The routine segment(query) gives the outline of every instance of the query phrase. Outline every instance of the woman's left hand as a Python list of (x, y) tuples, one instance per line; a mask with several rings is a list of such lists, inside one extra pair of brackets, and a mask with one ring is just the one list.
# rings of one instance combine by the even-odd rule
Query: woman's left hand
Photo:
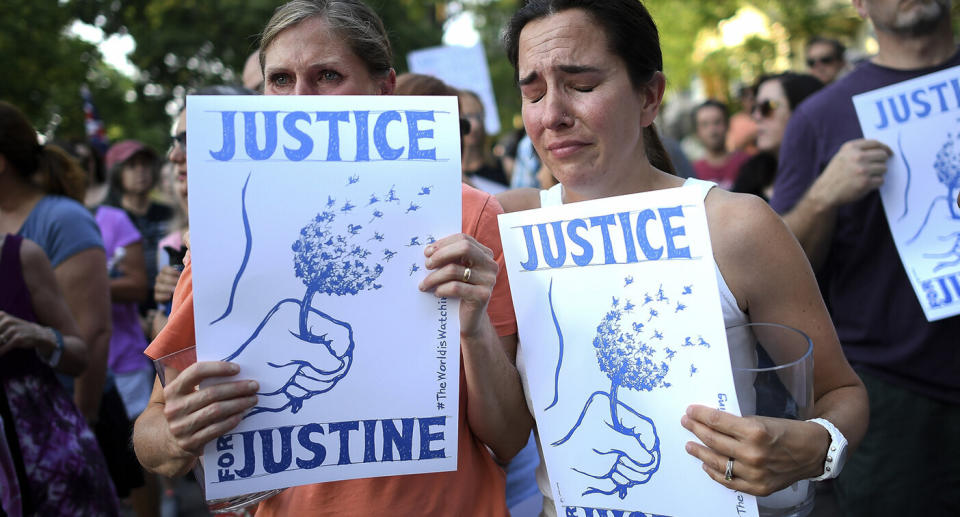
[[(799, 480), (821, 475), (830, 438), (826, 430), (817, 424), (803, 421), (755, 416), (739, 417), (723, 411), (699, 405), (690, 405), (681, 420), (681, 425), (695, 434), (704, 443), (687, 442), (686, 451), (703, 462), (703, 470), (717, 482), (732, 489), (764, 497)], [(729, 458), (733, 460), (732, 480), (724, 479)]]
[(49, 328), (18, 318), (0, 310), (0, 357), (16, 348), (22, 348), (29, 349), (36, 348), (49, 354), (56, 345), (56, 339)]
[(423, 291), (431, 291), (438, 297), (458, 298), (460, 302), (460, 336), (472, 336), (480, 331), (482, 319), (486, 316), (486, 309), (491, 296), (499, 268), (492, 251), (470, 236), (462, 233), (445, 237), (427, 246), (424, 251), (426, 256), (425, 267), (431, 271), (418, 286)]

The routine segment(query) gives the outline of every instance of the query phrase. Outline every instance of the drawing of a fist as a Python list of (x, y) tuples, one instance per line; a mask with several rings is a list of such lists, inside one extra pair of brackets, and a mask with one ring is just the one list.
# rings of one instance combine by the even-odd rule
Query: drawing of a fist
[[(267, 315), (237, 356), (239, 362), (267, 365), (276, 371), (271, 377), (258, 379), (260, 383), (259, 401), (247, 416), (263, 412), (277, 412), (288, 411), (296, 414), (307, 399), (330, 390), (347, 374), (351, 365), (354, 347), (352, 329), (348, 324), (338, 321), (311, 307), (308, 313), (302, 313), (300, 300), (289, 299), (281, 302)], [(305, 332), (301, 332), (300, 317), (305, 315)]]
[(583, 451), (576, 456), (577, 462), (572, 469), (591, 478), (586, 484), (582, 495), (596, 493), (610, 495), (616, 493), (621, 499), (625, 498), (630, 487), (648, 482), (660, 466), (660, 443), (653, 422), (621, 402), (616, 403), (614, 412), (608, 392), (596, 392), (588, 400), (579, 420), (564, 438), (555, 442), (554, 446), (569, 446), (575, 451)]

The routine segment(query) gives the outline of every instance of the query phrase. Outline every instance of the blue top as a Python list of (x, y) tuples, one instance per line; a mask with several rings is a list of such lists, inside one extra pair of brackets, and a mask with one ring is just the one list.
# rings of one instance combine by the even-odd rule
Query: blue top
[(91, 213), (79, 203), (69, 198), (60, 196), (48, 195), (40, 200), (25, 220), (18, 234), (37, 243), (49, 257), (53, 268), (77, 253), (94, 247), (103, 249), (103, 244), (98, 226)]

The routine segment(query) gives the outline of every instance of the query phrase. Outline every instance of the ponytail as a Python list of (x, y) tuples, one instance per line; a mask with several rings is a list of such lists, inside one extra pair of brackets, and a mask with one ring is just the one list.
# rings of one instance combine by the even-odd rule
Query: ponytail
[(33, 179), (35, 184), (48, 194), (65, 196), (73, 199), (83, 204), (88, 180), (86, 173), (72, 157), (59, 147), (53, 145), (39, 146), (36, 160), (37, 168)]
[(38, 144), (36, 132), (28, 120), (15, 105), (0, 100), (0, 152), (22, 180), (33, 184), (42, 189), (45, 193), (69, 197), (83, 204), (87, 179), (86, 172), (65, 151), (55, 146)]
[(676, 170), (660, 138), (654, 123), (652, 123), (643, 129), (644, 148), (649, 162), (656, 168), (676, 176)]

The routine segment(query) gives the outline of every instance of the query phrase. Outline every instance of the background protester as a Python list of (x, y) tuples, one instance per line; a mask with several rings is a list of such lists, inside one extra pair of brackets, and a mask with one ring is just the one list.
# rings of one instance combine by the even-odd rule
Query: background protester
[[(107, 204), (124, 209), (142, 236), (144, 250), (154, 250), (160, 240), (168, 233), (170, 224), (174, 214), (170, 206), (155, 201), (151, 196), (159, 181), (159, 160), (157, 154), (150, 148), (141, 142), (134, 140), (125, 140), (113, 144), (107, 152), (105, 160), (110, 186), (107, 198)], [(141, 303), (141, 315), (146, 315), (146, 310), (154, 307), (152, 290), (158, 270), (156, 253), (145, 253), (145, 257), (148, 291)]]
[(768, 201), (772, 195), (774, 180), (777, 168), (777, 160), (786, 127), (792, 113), (801, 102), (824, 85), (812, 75), (787, 72), (785, 73), (761, 78), (757, 84), (757, 102), (752, 113), (757, 126), (757, 147), (759, 152), (744, 163), (733, 186), (732, 191), (757, 195)]
[(17, 235), (0, 235), (0, 344), (0, 414), (6, 447), (13, 469), (0, 475), (0, 510), (10, 513), (12, 508), (19, 507), (24, 515), (116, 515), (118, 511), (116, 495), (94, 435), (54, 372), (77, 376), (87, 365), (87, 346), (77, 337), (78, 329), (62, 296), (49, 261), (38, 245)]
[(0, 101), (0, 220), (0, 232), (21, 235), (39, 244), (51, 261), (58, 284), (79, 327), (79, 335), (88, 347), (87, 370), (77, 378), (75, 385), (75, 402), (88, 421), (96, 422), (104, 383), (111, 326), (106, 260), (98, 229), (92, 216), (78, 201), (84, 197), (85, 173), (60, 148), (39, 145), (35, 130), (16, 107)]
[(729, 129), (727, 133), (727, 150), (732, 151), (744, 151), (751, 156), (756, 152), (756, 125), (752, 117), (755, 104), (755, 87), (751, 85), (743, 85), (738, 88), (738, 99), (742, 109), (731, 115), (729, 121)]
[[(171, 143), (167, 153), (167, 159), (172, 168), (172, 177), (170, 183), (170, 197), (175, 203), (175, 216), (171, 222), (171, 230), (158, 243), (156, 249), (158, 272), (154, 285), (153, 296), (158, 308), (150, 322), (150, 340), (154, 338), (165, 325), (170, 312), (174, 290), (183, 268), (183, 260), (187, 249), (184, 238), (188, 230), (188, 198), (186, 144), (187, 125), (185, 104), (180, 110), (175, 121)], [(190, 94), (195, 95), (253, 95), (257, 93), (245, 87), (229, 85), (213, 85), (200, 88)]]
[(740, 167), (749, 157), (746, 153), (739, 151), (727, 152), (726, 144), (728, 125), (728, 110), (724, 104), (715, 100), (708, 100), (696, 107), (693, 113), (694, 123), (696, 134), (705, 151), (705, 155), (700, 159), (694, 161), (693, 165), (697, 178), (717, 183), (721, 188), (728, 189), (732, 186), (737, 177)]
[(462, 135), (463, 155), (461, 161), (461, 165), (465, 181), (475, 187), (493, 195), (507, 189), (509, 182), (500, 162), (493, 156), (489, 145), (484, 121), (485, 117), (485, 110), (482, 102), (477, 94), (468, 90), (460, 90), (459, 95), (460, 117), (469, 122), (468, 131)]
[(846, 70), (847, 64), (845, 56), (845, 46), (836, 40), (815, 36), (809, 40), (806, 46), (806, 62), (811, 74), (824, 84), (829, 84), (840, 77)]
[(61, 377), (61, 381), (74, 395), (74, 400), (95, 433), (119, 497), (126, 498), (132, 489), (144, 485), (141, 470), (128, 444), (131, 430), (122, 401), (107, 367), (112, 326), (106, 258), (100, 233), (94, 218), (79, 202), (85, 194), (86, 173), (62, 150), (53, 146), (39, 146), (34, 129), (13, 105), (0, 102), (0, 153), (3, 157), (4, 169), (0, 179), (0, 231), (17, 234), (36, 242), (50, 258), (58, 284), (80, 329), (80, 336), (88, 345), (87, 370), (75, 379)]
[[(665, 154), (652, 126), (665, 88), (657, 29), (647, 10), (636, 0), (584, 2), (561, 0), (532, 0), (514, 14), (504, 34), (508, 57), (516, 68), (521, 89), (523, 122), (544, 162), (561, 183), (548, 191), (526, 191), (528, 209), (686, 185), (703, 190), (725, 321), (726, 327), (751, 321), (781, 323), (805, 331), (814, 342), (814, 415), (832, 422), (855, 447), (865, 431), (867, 402), (863, 386), (844, 358), (805, 256), (777, 216), (759, 199), (709, 188), (709, 183), (681, 179), (656, 166)], [(688, 441), (687, 452), (701, 460), (707, 475), (728, 488), (764, 496), (800, 480), (824, 475), (830, 434), (818, 423), (761, 417), (741, 417), (695, 404), (680, 419), (682, 424), (710, 447)], [(546, 512), (552, 514), (551, 486), (545, 471), (537, 472)], [(748, 335), (729, 340), (733, 352), (753, 345)], [(554, 146), (554, 142), (584, 142), (575, 150)], [(734, 460), (736, 476), (725, 478), (727, 460)], [(571, 83), (588, 86), (571, 93), (563, 86)], [(791, 285), (788, 295), (770, 285)], [(522, 375), (525, 371), (521, 348), (517, 362)]]
[[(259, 504), (258, 515), (371, 514), (419, 514), (452, 515), (468, 512), (485, 515), (507, 515), (502, 471), (488, 451), (507, 461), (523, 446), (527, 435), (515, 438), (505, 430), (528, 417), (523, 409), (518, 375), (511, 362), (515, 352), (516, 329), (502, 262), (496, 219), (499, 207), (493, 197), (463, 186), (463, 234), (442, 238), (427, 249), (429, 273), (420, 288), (439, 296), (454, 296), (454, 289), (461, 292), (461, 352), (458, 471), (410, 476), (395, 476), (342, 481), (291, 488)], [(359, 0), (294, 0), (278, 8), (262, 34), (260, 56), (265, 78), (264, 94), (392, 94), (396, 81), (389, 42), (380, 19)], [(242, 380), (194, 391), (202, 379), (235, 375), (234, 365), (222, 362), (203, 362), (190, 366), (165, 388), (156, 383), (150, 406), (138, 420), (134, 441), (139, 457), (149, 469), (170, 475), (181, 475), (193, 466), (205, 443), (237, 426), (241, 414), (256, 404), (256, 387)], [(173, 311), (166, 327), (148, 349), (147, 354), (155, 358), (194, 345), (191, 272), (189, 257), (175, 293)], [(464, 287), (462, 263), (468, 259), (477, 279)]]
[(956, 353), (960, 316), (928, 323), (898, 254), (877, 188), (883, 184), (892, 150), (878, 141), (864, 139), (851, 99), (855, 95), (960, 65), (960, 56), (951, 23), (949, 0), (932, 0), (894, 3), (887, 0), (852, 0), (859, 14), (873, 22), (879, 53), (805, 101), (795, 110), (785, 132), (771, 206), (782, 214), (814, 265), (845, 352), (866, 386), (870, 397), (870, 427), (859, 449), (833, 485), (840, 507), (848, 515), (954, 515), (960, 507), (960, 480), (953, 465), (960, 461), (960, 443), (955, 438), (960, 418), (960, 354)]

